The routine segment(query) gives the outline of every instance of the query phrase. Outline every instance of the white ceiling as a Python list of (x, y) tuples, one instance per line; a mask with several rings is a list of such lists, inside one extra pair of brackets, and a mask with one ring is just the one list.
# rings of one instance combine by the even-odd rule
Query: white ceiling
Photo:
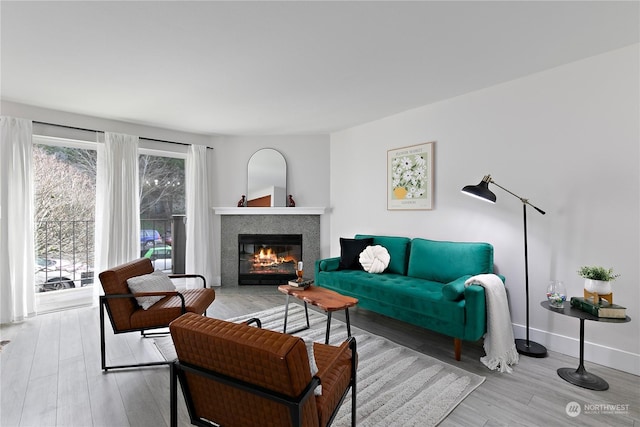
[(333, 132), (639, 42), (639, 1), (616, 2), (432, 1), (277, 2), (155, 1), (129, 2), (70, 1), (19, 2), (1, 1), (1, 99), (47, 108), (202, 134), (309, 134)]

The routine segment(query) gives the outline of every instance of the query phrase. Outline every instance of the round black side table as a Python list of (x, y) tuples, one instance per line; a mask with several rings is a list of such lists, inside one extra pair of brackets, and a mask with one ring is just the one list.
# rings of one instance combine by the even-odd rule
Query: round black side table
[(587, 320), (611, 323), (626, 323), (631, 321), (630, 317), (620, 318), (602, 318), (580, 310), (571, 306), (567, 300), (563, 308), (554, 308), (549, 306), (549, 301), (542, 301), (541, 306), (553, 312), (580, 319), (580, 359), (578, 368), (560, 368), (556, 371), (560, 377), (572, 384), (585, 388), (598, 391), (603, 391), (609, 389), (609, 384), (603, 379), (591, 373), (587, 372), (584, 366), (584, 321)]

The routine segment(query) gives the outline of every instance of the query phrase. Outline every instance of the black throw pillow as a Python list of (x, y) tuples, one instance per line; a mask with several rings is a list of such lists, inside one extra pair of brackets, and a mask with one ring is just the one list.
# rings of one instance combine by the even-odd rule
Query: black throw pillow
[(373, 244), (373, 238), (356, 239), (340, 238), (341, 253), (339, 267), (340, 270), (363, 270), (363, 269), (359, 261), (359, 255), (366, 247)]

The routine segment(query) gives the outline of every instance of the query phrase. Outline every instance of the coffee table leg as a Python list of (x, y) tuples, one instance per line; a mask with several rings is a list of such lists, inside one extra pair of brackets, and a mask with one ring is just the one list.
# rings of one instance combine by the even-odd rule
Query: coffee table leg
[(284, 320), (283, 333), (285, 333), (286, 335), (288, 314), (289, 300), (289, 296), (288, 293), (286, 297), (285, 312)]
[(346, 322), (348, 334), (348, 337), (351, 337), (350, 321), (349, 314), (349, 309), (347, 308), (346, 307), (345, 312)]
[[(329, 344), (330, 330), (332, 316), (332, 312), (328, 310), (327, 315), (327, 326), (326, 333), (325, 344)], [(345, 309), (346, 325), (347, 327), (348, 337), (351, 337), (351, 332), (350, 323), (349, 312), (348, 308)]]
[(305, 314), (306, 318), (306, 329), (308, 329), (310, 328), (310, 324), (308, 310), (308, 306), (306, 301), (304, 301)]
[(285, 312), (283, 329), (283, 333), (295, 334), (296, 333), (310, 328), (310, 324), (308, 312), (308, 306), (306, 301), (304, 301), (305, 314), (306, 318), (306, 327), (302, 327), (298, 329), (288, 332), (287, 331), (288, 312), (289, 304), (289, 299), (290, 295), (287, 294), (286, 302), (285, 307)]

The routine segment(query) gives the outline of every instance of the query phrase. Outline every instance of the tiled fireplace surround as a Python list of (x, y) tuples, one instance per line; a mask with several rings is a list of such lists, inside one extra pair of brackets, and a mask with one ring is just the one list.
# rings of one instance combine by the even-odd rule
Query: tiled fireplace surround
[[(315, 261), (320, 258), (320, 215), (312, 214), (298, 214), (294, 215), (280, 214), (222, 214), (221, 222), (221, 285), (225, 287), (238, 286), (238, 234), (302, 234), (302, 253), (304, 265), (304, 269), (312, 274)], [(258, 208), (240, 208), (244, 209), (260, 209)]]

